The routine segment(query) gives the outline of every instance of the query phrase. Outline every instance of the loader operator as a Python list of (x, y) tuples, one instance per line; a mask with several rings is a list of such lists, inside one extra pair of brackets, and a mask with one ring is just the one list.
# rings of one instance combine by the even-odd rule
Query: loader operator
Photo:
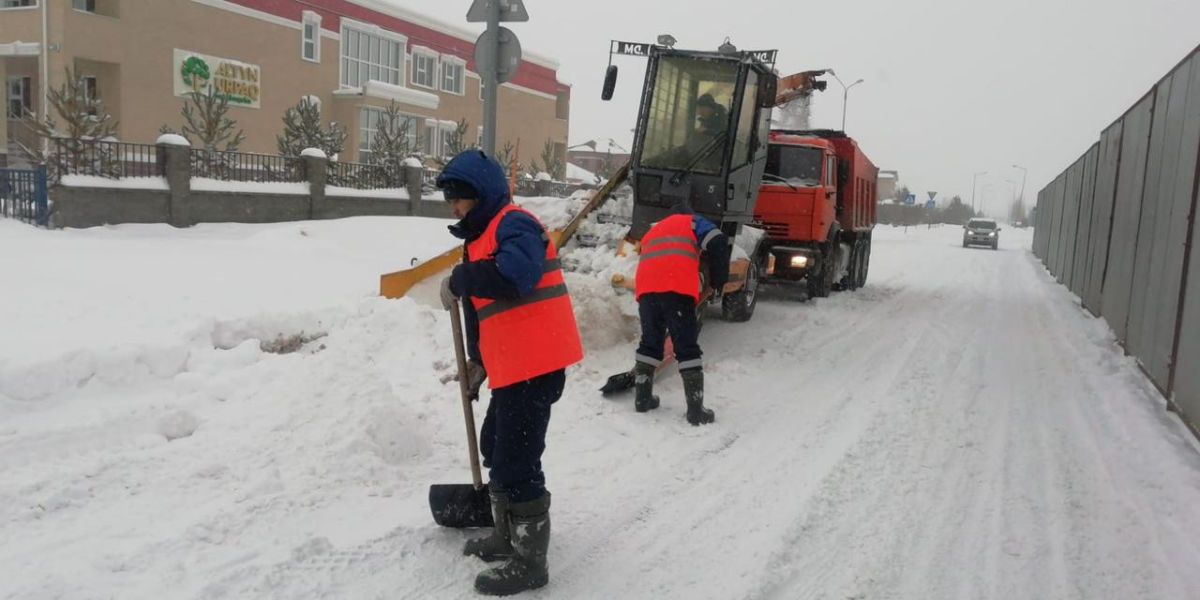
[(715, 413), (704, 406), (704, 380), (696, 314), (702, 291), (699, 278), (701, 252), (707, 255), (709, 279), (713, 293), (719, 294), (729, 277), (730, 244), (728, 238), (710, 221), (692, 213), (686, 205), (680, 204), (673, 209), (673, 214), (652, 225), (641, 240), (641, 253), (637, 269), (635, 296), (638, 301), (642, 335), (635, 357), (635, 407), (638, 412), (646, 412), (659, 407), (660, 399), (652, 393), (655, 369), (662, 364), (666, 334), (671, 336), (682, 379), (687, 409), (686, 420), (693, 425), (709, 424), (715, 420)]
[(490, 562), (504, 560), (503, 565), (480, 572), (475, 581), (476, 590), (487, 595), (506, 595), (544, 586), (548, 581), (547, 553), (550, 533), (550, 499), (541, 462), (552, 405), (563, 394), (566, 367), (580, 361), (584, 353), (554, 244), (550, 242), (541, 223), (530, 213), (511, 204), (503, 168), (477, 148), (457, 155), (446, 165), (437, 181), (458, 222), (449, 227), (452, 234), (465, 241), (465, 258), (441, 284), (442, 306), (451, 311), (455, 298), (468, 298), (463, 307), (469, 359), (466, 375), (475, 398), (485, 377), (492, 392), (479, 438), (483, 465), (489, 468), (489, 493), (495, 526), (488, 536), (467, 541), (463, 552)]

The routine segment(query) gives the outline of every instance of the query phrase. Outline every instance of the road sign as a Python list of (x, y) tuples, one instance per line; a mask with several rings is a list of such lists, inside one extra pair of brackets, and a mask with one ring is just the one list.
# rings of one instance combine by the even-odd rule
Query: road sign
[(529, 16), (521, 0), (475, 0), (467, 13), (467, 22), (488, 22), (488, 10), (492, 2), (499, 1), (500, 5), (500, 22), (529, 22)]
[[(520, 66), (522, 51), (519, 40), (514, 32), (504, 27), (499, 27), (499, 49), (496, 64), (496, 71), (498, 82), (503, 83), (511, 80)], [(474, 59), (478, 69), (486, 69), (489, 64), (488, 49), (494, 47), (495, 34), (490, 30), (481, 34), (477, 39), (475, 44)]]
[(914, 194), (910, 194), (905, 198), (904, 203), (907, 205), (914, 205), (916, 200), (916, 195)]
[(613, 40), (610, 48), (611, 52), (617, 54), (646, 57), (648, 56), (652, 44), (644, 43), (629, 42)]
[(929, 195), (929, 200), (931, 201), (936, 197), (937, 193), (938, 192), (932, 191), (927, 191), (928, 197)]
[(926, 209), (931, 210), (935, 209), (936, 207), (936, 202), (932, 199), (931, 199), (926, 202), (925, 207)]

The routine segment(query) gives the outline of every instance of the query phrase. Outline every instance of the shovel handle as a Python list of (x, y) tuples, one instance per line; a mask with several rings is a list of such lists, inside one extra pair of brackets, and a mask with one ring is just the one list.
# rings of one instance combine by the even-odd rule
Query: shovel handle
[(467, 362), (459, 301), (455, 298), (450, 309), (454, 346), (457, 364), (459, 385), (470, 455), (469, 457), (474, 487), (479, 490), (483, 488), (476, 430), (472, 404), (467, 376)]

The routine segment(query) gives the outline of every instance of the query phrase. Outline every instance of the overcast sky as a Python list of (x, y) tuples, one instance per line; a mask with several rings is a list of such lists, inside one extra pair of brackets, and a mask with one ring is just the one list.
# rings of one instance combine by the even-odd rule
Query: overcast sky
[[(629, 148), (644, 71), (644, 59), (617, 57), (622, 73), (612, 102), (598, 100), (611, 39), (652, 42), (660, 32), (675, 35), (679, 48), (714, 49), (728, 36), (740, 49), (780, 49), (778, 68), (782, 74), (817, 68), (833, 68), (847, 85), (860, 77), (866, 81), (850, 91), (846, 128), (881, 169), (899, 170), (901, 180), (924, 200), (926, 191), (937, 191), (939, 200), (957, 194), (970, 200), (973, 172), (989, 171), (979, 178), (978, 200), (994, 213), (1006, 212), (1012, 189), (1006, 180), (1022, 182), (1014, 163), (1028, 168), (1025, 196), (1031, 204), (1038, 190), (1096, 142), (1101, 130), (1117, 118), (1200, 42), (1200, 0), (849, 0), (814, 2), (791, 0), (692, 0), (685, 2), (642, 0), (525, 0), (530, 22), (510, 24), (525, 48), (560, 61), (559, 80), (573, 85), (569, 143), (611, 139)], [(390, 0), (448, 22), (462, 23), (471, 0)], [(829, 89), (814, 100), (814, 127), (840, 127), (843, 90), (832, 80)]]

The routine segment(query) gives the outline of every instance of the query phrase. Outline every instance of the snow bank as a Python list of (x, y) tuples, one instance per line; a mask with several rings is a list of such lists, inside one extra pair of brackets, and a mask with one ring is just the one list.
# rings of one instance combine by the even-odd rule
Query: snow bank
[(335, 186), (328, 186), (325, 188), (327, 196), (336, 197), (342, 197), (347, 196), (369, 198), (377, 198), (408, 201), (409, 197), (407, 189), (403, 188), (386, 188), (363, 190), (354, 188)]
[(96, 176), (80, 175), (62, 175), (60, 183), (65, 186), (72, 187), (83, 187), (129, 189), (170, 190), (166, 180), (162, 177), (129, 177), (114, 179)]
[(198, 191), (278, 194), (308, 195), (310, 191), (310, 186), (308, 182), (258, 182), (228, 181), (209, 178), (192, 178), (190, 182), (190, 189)]

